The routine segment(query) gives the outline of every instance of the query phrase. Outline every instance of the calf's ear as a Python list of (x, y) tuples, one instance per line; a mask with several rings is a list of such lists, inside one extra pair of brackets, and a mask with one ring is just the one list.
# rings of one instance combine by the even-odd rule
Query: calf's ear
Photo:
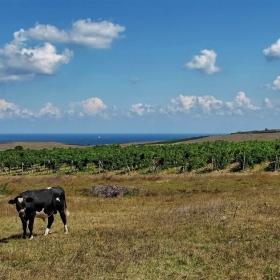
[(14, 199), (12, 199), (7, 202), (10, 204), (15, 204), (16, 202), (16, 198)]
[(27, 197), (25, 201), (28, 203), (32, 202), (33, 200), (33, 198), (31, 197)]

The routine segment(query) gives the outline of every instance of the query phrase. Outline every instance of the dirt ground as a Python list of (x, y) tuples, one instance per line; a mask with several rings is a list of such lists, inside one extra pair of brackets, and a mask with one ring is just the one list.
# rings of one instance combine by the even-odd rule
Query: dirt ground
[[(186, 143), (186, 144), (203, 142), (208, 141), (215, 141), (219, 140), (232, 141), (236, 141), (259, 140), (271, 140), (280, 139), (280, 132), (276, 132), (274, 133), (247, 133), (241, 134), (241, 133), (221, 135), (210, 136), (199, 139), (189, 140), (190, 141), (180, 142), (181, 143)], [(70, 145), (57, 142), (8, 142), (6, 143), (0, 143), (0, 152), (9, 149), (13, 149), (17, 146), (21, 146), (25, 149), (51, 149), (55, 147), (60, 148), (70, 148), (70, 147), (74, 148), (76, 147), (83, 148), (88, 146)], [(140, 143), (130, 143), (124, 145), (137, 144), (142, 144)]]

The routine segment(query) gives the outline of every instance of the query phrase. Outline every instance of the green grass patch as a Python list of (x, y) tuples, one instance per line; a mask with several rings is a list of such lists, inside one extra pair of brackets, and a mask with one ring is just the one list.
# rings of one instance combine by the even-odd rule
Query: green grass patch
[(9, 195), (11, 191), (10, 188), (9, 184), (7, 183), (3, 183), (5, 184), (0, 184), (0, 195)]

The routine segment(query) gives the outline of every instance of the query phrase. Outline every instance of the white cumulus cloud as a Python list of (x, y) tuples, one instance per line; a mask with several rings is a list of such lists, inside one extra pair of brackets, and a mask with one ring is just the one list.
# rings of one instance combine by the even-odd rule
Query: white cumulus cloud
[(269, 47), (263, 50), (263, 52), (265, 56), (268, 60), (279, 59), (280, 57), (280, 39), (278, 39), (276, 43), (273, 44)]
[(151, 105), (139, 103), (138, 104), (134, 104), (132, 105), (130, 110), (131, 112), (141, 116), (145, 114), (152, 113), (156, 112), (155, 111), (154, 107)]
[(265, 98), (263, 102), (263, 106), (266, 108), (274, 108), (274, 106), (272, 102), (267, 98)]
[(202, 107), (204, 113), (210, 114), (212, 111), (216, 111), (220, 109), (222, 105), (222, 101), (218, 100), (214, 97), (212, 96), (206, 95), (204, 96), (198, 96), (197, 99), (198, 104)]
[(189, 113), (191, 109), (195, 109), (202, 110), (205, 114), (210, 114), (214, 111), (220, 109), (222, 105), (222, 101), (218, 100), (214, 97), (209, 95), (201, 96), (190, 95), (182, 96), (184, 95), (180, 95), (176, 98), (171, 100), (172, 103), (176, 105), (176, 107), (169, 107), (169, 110), (172, 112), (178, 111), (181, 112)]
[(74, 23), (69, 33), (69, 42), (77, 44), (82, 46), (94, 48), (107, 48), (111, 46), (112, 41), (120, 36), (119, 33), (124, 31), (125, 27), (106, 21), (98, 22), (93, 22), (89, 19), (85, 20), (80, 20)]
[(55, 43), (62, 43), (74, 44), (90, 48), (108, 48), (114, 40), (120, 37), (120, 33), (125, 31), (125, 27), (107, 21), (97, 22), (93, 22), (89, 19), (85, 20), (79, 20), (73, 23), (71, 30), (59, 30), (56, 26), (48, 25), (36, 24), (34, 28), (31, 28), (27, 30), (21, 29), (13, 34), (16, 42), (20, 42), (28, 40), (44, 41)]
[(280, 76), (277, 76), (273, 83), (272, 89), (275, 90), (280, 90)]
[(0, 80), (26, 80), (34, 78), (37, 75), (50, 75), (54, 73), (61, 64), (67, 64), (70, 60), (72, 56), (72, 52), (67, 49), (61, 54), (57, 54), (55, 47), (49, 43), (45, 43), (42, 47), (26, 48), (20, 44), (10, 43), (12, 44), (6, 44), (3, 49), (0, 49)]
[(144, 108), (142, 103), (137, 103), (139, 104), (133, 104), (131, 110), (133, 112), (139, 115), (143, 115), (145, 111), (145, 108)]
[(276, 90), (274, 91), (280, 90), (280, 76), (277, 76), (273, 82), (272, 85), (268, 84), (266, 84), (260, 87), (261, 88), (269, 89)]
[(197, 96), (192, 95), (188, 95), (184, 96), (182, 95), (178, 95), (180, 96), (176, 98), (171, 100), (172, 103), (178, 106), (174, 107), (170, 107), (171, 112), (172, 111), (176, 111), (189, 112), (190, 110), (191, 109), (196, 107), (197, 97)]
[(61, 116), (60, 110), (56, 107), (51, 104), (53, 103), (46, 103), (44, 107), (40, 109), (38, 116), (42, 117), (43, 116), (50, 116), (56, 118), (60, 118)]
[(99, 114), (102, 115), (102, 113), (107, 107), (100, 98), (94, 97), (92, 98), (90, 98), (84, 101), (81, 101), (80, 103), (83, 108), (85, 114), (90, 115), (90, 116)]
[(28, 40), (46, 41), (51, 42), (66, 42), (70, 39), (68, 35), (64, 30), (60, 31), (59, 29), (54, 26), (50, 25), (46, 25), (36, 24), (34, 28), (31, 28), (27, 30), (21, 29), (18, 31), (14, 32), (14, 41), (17, 42), (22, 42)]
[(244, 92), (240, 91), (232, 102), (226, 102), (225, 104), (226, 108), (228, 108), (230, 112), (228, 113), (233, 113), (238, 115), (242, 115), (243, 114), (243, 110), (250, 110), (254, 111), (259, 110), (262, 108), (253, 105), (250, 99), (246, 97), (246, 95)]
[(254, 111), (261, 110), (261, 108), (253, 105), (250, 99), (246, 97), (245, 93), (241, 91), (236, 96), (233, 101), (224, 102), (218, 99), (213, 96), (207, 95), (201, 96), (189, 95), (183, 96), (185, 95), (180, 95), (176, 98), (170, 100), (174, 104), (168, 107), (168, 112), (174, 114), (177, 112), (179, 112), (196, 115), (200, 115), (204, 114), (209, 115), (229, 115), (233, 114), (242, 115), (245, 110), (250, 111)]
[[(60, 43), (73, 44), (90, 48), (109, 48), (114, 40), (121, 37), (120, 33), (125, 31), (125, 27), (107, 21), (93, 22), (89, 19), (86, 20), (79, 20), (73, 23), (70, 30), (60, 30), (56, 27), (52, 25), (37, 24), (33, 27), (27, 30), (21, 29), (18, 31), (14, 32), (14, 40), (0, 49), (0, 81), (17, 81), (30, 80), (39, 75), (52, 75), (63, 64), (68, 64), (74, 53), (67, 48), (60, 54), (58, 54), (54, 45), (56, 43)], [(31, 41), (32, 47), (27, 47)], [(39, 41), (37, 46), (33, 43)]]
[(216, 51), (210, 50), (205, 49), (200, 52), (203, 54), (199, 55), (195, 55), (193, 59), (190, 62), (186, 63), (186, 67), (189, 69), (196, 69), (201, 71), (207, 74), (212, 74), (220, 71), (219, 66), (218, 68), (215, 64), (217, 55), (215, 52)]
[(22, 109), (20, 113), (21, 117), (24, 118), (31, 118), (36, 116), (33, 111), (25, 108), (26, 109)]
[(8, 102), (3, 99), (0, 99), (0, 119), (9, 118), (7, 117), (12, 117), (14, 115), (18, 115), (20, 114), (20, 110), (16, 104)]

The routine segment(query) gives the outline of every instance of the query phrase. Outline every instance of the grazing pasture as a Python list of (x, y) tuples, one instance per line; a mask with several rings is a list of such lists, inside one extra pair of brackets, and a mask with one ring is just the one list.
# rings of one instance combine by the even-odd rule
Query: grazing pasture
[[(89, 175), (7, 176), (0, 176), (0, 278), (6, 279), (174, 279), (280, 279), (280, 174), (276, 172), (243, 173), (236, 174), (225, 174), (217, 173), (192, 175), (188, 173), (178, 174), (157, 174), (143, 175), (133, 174), (119, 175), (111, 174)], [(68, 219), (69, 235), (62, 234), (60, 222), (54, 222), (51, 235), (43, 236), (45, 225), (41, 219), (35, 220), (34, 229), (35, 238), (31, 240), (19, 238), (22, 232), (20, 220), (17, 213), (8, 201), (20, 192), (29, 189), (36, 189), (59, 185), (65, 189), (67, 205), (70, 212)], [(107, 184), (130, 186), (139, 189), (130, 195), (107, 198), (90, 195), (89, 191), (93, 186)], [(55, 220), (60, 219), (59, 215), (55, 215)]]

